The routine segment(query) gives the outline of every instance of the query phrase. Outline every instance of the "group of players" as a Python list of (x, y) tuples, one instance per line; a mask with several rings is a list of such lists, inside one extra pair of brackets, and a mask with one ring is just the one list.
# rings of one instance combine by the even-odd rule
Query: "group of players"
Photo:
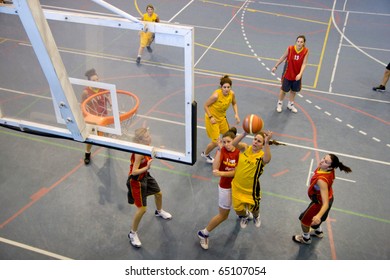
[[(255, 226), (261, 227), (260, 210), (261, 191), (260, 182), (260, 177), (265, 167), (271, 160), (271, 154), (270, 145), (281, 145), (278, 141), (272, 140), (272, 131), (261, 131), (255, 134), (251, 146), (242, 141), (248, 133), (244, 132), (236, 137), (237, 131), (235, 127), (230, 127), (227, 121), (226, 112), (230, 105), (233, 107), (236, 124), (240, 123), (237, 104), (230, 77), (226, 75), (220, 79), (220, 87), (214, 91), (204, 104), (206, 130), (210, 141), (206, 148), (200, 155), (211, 165), (214, 176), (220, 177), (218, 188), (218, 197), (219, 210), (218, 214), (212, 217), (206, 227), (197, 232), (202, 249), (209, 249), (209, 233), (227, 219), (232, 207), (240, 220), (240, 227), (245, 229), (251, 219)], [(333, 202), (333, 191), (332, 187), (336, 168), (348, 173), (352, 170), (340, 162), (337, 156), (333, 154), (327, 154), (322, 158), (311, 179), (308, 191), (310, 202), (308, 206), (299, 217), (301, 223), (302, 233), (292, 237), (293, 241), (302, 244), (311, 244), (311, 236), (324, 237), (321, 225), (327, 218)], [(136, 206), (137, 210), (134, 216), (128, 237), (132, 245), (138, 248), (142, 246), (138, 233), (138, 228), (141, 220), (147, 209), (147, 197), (154, 195), (156, 207), (155, 215), (169, 221), (173, 216), (162, 208), (162, 192), (157, 182), (149, 172), (153, 159), (148, 156), (133, 153), (130, 158), (130, 168), (126, 184), (128, 189), (128, 203)], [(294, 103), (295, 96), (301, 89), (302, 76), (307, 64), (309, 52), (305, 45), (306, 39), (304, 35), (299, 35), (294, 45), (288, 47), (272, 69), (274, 73), (280, 64), (284, 63), (281, 88), (276, 108), (277, 112), (281, 113), (285, 96), (289, 92), (289, 100), (287, 107), (292, 113), (297, 113)], [(140, 63), (142, 54), (145, 47), (152, 53), (151, 44), (154, 38), (152, 33), (145, 30), (140, 32), (140, 46), (136, 62)], [(134, 142), (150, 146), (152, 140), (150, 132), (147, 128), (137, 128), (134, 134)], [(152, 5), (148, 5), (142, 19), (144, 21), (159, 22), (159, 18)], [(84, 162), (89, 165), (91, 146), (87, 144)], [(91, 70), (85, 74), (91, 80), (98, 80), (97, 72)], [(86, 89), (83, 94), (83, 98), (97, 92)], [(216, 148), (218, 148), (214, 158), (210, 153)], [(101, 102), (110, 102), (102, 99)]]

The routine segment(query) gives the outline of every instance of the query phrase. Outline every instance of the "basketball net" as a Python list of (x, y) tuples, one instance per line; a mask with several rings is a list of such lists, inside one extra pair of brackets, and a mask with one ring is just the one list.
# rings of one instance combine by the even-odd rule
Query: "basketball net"
[[(112, 126), (114, 123), (114, 119), (113, 112), (111, 108), (112, 102), (111, 104), (110, 91), (108, 90), (102, 90), (90, 96), (83, 101), (81, 105), (83, 115), (86, 123), (94, 125), (103, 126)], [(139, 98), (134, 94), (130, 92), (122, 90), (116, 90), (117, 94), (118, 107), (119, 111), (119, 116), (122, 134), (128, 134), (131, 123), (135, 116), (139, 106)]]

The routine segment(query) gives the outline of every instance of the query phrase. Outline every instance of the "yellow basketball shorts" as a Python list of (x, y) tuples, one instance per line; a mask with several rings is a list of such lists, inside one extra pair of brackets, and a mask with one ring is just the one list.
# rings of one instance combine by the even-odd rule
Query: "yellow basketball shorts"
[(145, 32), (141, 31), (140, 34), (140, 43), (141, 47), (145, 47), (150, 45), (152, 41), (153, 35), (153, 33), (151, 32)]
[(225, 117), (223, 120), (223, 121), (212, 124), (210, 120), (206, 114), (205, 115), (205, 123), (206, 131), (208, 136), (211, 140), (213, 142), (217, 142), (221, 134), (223, 134), (229, 130), (229, 125)]
[(260, 193), (260, 197), (256, 198), (255, 199), (251, 193), (244, 193), (238, 190), (233, 187), (232, 190), (232, 206), (235, 211), (240, 212), (245, 211), (245, 209), (249, 210), (251, 212), (258, 211), (259, 209), (261, 197), (261, 191)]

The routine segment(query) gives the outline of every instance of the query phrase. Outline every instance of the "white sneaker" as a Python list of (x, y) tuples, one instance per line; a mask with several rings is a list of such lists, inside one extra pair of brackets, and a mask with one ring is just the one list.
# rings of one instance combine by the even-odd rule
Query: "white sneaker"
[(295, 108), (294, 103), (290, 103), (290, 101), (287, 106), (287, 108), (291, 110), (293, 113), (297, 113), (299, 111)]
[(131, 245), (132, 245), (137, 248), (139, 248), (143, 245), (142, 244), (139, 238), (138, 237), (137, 232), (132, 232), (130, 231), (128, 235), (128, 237), (130, 240)]
[(250, 217), (246, 216), (241, 216), (240, 219), (240, 225), (242, 229), (246, 228), (248, 223), (248, 218)]
[(323, 238), (324, 236), (324, 235), (323, 231), (316, 229), (310, 228), (310, 232), (309, 232), (311, 236), (315, 236), (319, 238)]
[(308, 245), (311, 244), (311, 238), (307, 239), (302, 236), (302, 234), (298, 234), (300, 235), (296, 235), (292, 236), (292, 239), (294, 242)]
[(257, 228), (260, 228), (261, 224), (261, 221), (260, 214), (255, 218), (253, 219), (254, 223)]
[(208, 238), (209, 236), (204, 234), (202, 230), (199, 230), (197, 234), (200, 240), (200, 244), (203, 249), (207, 250), (208, 248)]
[(283, 103), (278, 101), (276, 110), (278, 113), (282, 112), (282, 109)]
[(162, 209), (160, 211), (156, 210), (155, 212), (155, 216), (160, 217), (166, 220), (172, 219), (172, 215), (171, 214), (167, 212)]
[(205, 154), (203, 151), (201, 154), (201, 157), (205, 158), (207, 163), (213, 163), (214, 159), (214, 158), (209, 155), (205, 155)]

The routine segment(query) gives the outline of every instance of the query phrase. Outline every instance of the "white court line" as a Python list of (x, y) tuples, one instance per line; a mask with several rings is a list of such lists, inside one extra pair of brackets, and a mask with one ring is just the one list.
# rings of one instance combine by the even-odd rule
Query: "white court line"
[(19, 94), (22, 95), (35, 97), (37, 98), (41, 98), (50, 100), (52, 99), (50, 95), (50, 97), (46, 96), (37, 95), (32, 93), (23, 92), (15, 90), (9, 89), (4, 88), (0, 87), (0, 90), (6, 91)]
[(332, 92), (333, 88), (333, 84), (336, 73), (337, 65), (338, 67), (338, 62), (340, 55), (341, 48), (344, 37), (345, 30), (346, 28), (349, 15), (349, 13), (347, 13), (346, 16), (344, 23), (343, 29), (341, 35), (339, 44), (335, 59), (334, 66), (332, 71), (330, 83), (329, 88), (329, 92)]
[(311, 159), (309, 170), (306, 182), (306, 185), (308, 188), (310, 180), (312, 172), (312, 170), (314, 159)]
[[(306, 146), (289, 143), (280, 141), (277, 142), (279, 142), (287, 145), (287, 146), (299, 148), (309, 150), (326, 153), (328, 154), (330, 153), (345, 157), (359, 160), (366, 161), (373, 163), (377, 163), (379, 164), (386, 165), (390, 166), (390, 162), (382, 161), (368, 158), (364, 157), (356, 156), (342, 153), (334, 151), (327, 150), (310, 147)], [(390, 146), (389, 143), (388, 146)]]
[(335, 177), (336, 180), (340, 180), (349, 182), (354, 183), (356, 183), (356, 181), (354, 180), (347, 179), (339, 177)]
[(39, 254), (45, 255), (51, 257), (55, 259), (64, 260), (73, 260), (69, 258), (64, 256), (47, 251), (34, 247), (24, 244), (14, 241), (0, 237), (0, 242), (1, 242), (17, 247), (27, 250), (32, 251)]
[[(378, 48), (368, 47), (358, 46), (359, 48), (364, 49), (377, 51), (386, 52), (390, 52), (390, 49), (386, 49)], [(343, 47), (349, 47), (354, 48), (353, 46), (349, 45), (343, 44)]]
[[(298, 145), (286, 142), (281, 142), (280, 140), (280, 142), (285, 144), (288, 146), (305, 149), (307, 150), (311, 150), (328, 153), (332, 153), (343, 156), (360, 160), (387, 165), (390, 165), (390, 162), (386, 162), (367, 158), (354, 156), (352, 155), (344, 154), (332, 151), (318, 149), (306, 146)], [(184, 126), (185, 124), (181, 122), (172, 121), (159, 118), (156, 118), (137, 114), (137, 116), (163, 122), (171, 123)], [(20, 94), (30, 95), (32, 95), (27, 93), (23, 92), (14, 91), (6, 89), (0, 88), (0, 89), (13, 92)], [(48, 97), (37, 96), (35, 97), (50, 99), (52, 99)], [(205, 131), (205, 127), (201, 126), (197, 126), (197, 128), (204, 129)], [(354, 127), (348, 124), (347, 125), (348, 127), (352, 128)], [(390, 147), (390, 144), (386, 144), (387, 147)], [(253, 136), (252, 136), (248, 136), (246, 137), (253, 138)]]
[(195, 1), (193, 0), (192, 0), (188, 3), (170, 19), (169, 20), (168, 22), (172, 22), (174, 18), (175, 18), (183, 11), (191, 4)]
[(370, 55), (357, 46), (350, 40), (345, 36), (343, 34), (340, 30), (336, 23), (336, 21), (334, 15), (335, 7), (337, 3), (337, 0), (334, 0), (331, 16), (333, 25), (334, 25), (339, 34), (342, 35), (345, 40), (349, 43), (357, 50), (373, 60), (377, 62), (385, 67), (387, 66), (387, 63), (382, 62), (374, 57)]
[[(268, 2), (258, 1), (257, 3), (261, 4), (277, 6), (292, 8), (297, 8), (311, 10), (330, 11), (341, 12), (345, 12), (345, 4), (343, 10), (339, 10), (327, 8), (320, 8), (304, 6), (295, 5), (285, 4), (272, 3)], [(350, 13), (357, 14), (371, 15), (378, 16), (390, 16), (390, 14), (379, 13), (367, 12), (353, 11), (349, 11)]]
[(237, 15), (241, 11), (248, 1), (249, 0), (246, 0), (240, 8), (241, 9), (237, 10), (233, 17), (230, 20), (221, 31), (213, 41), (207, 48), (204, 53), (200, 56), (198, 60), (194, 65), (195, 68), (197, 64), (198, 64), (205, 55), (211, 48), (218, 39), (230, 24), (234, 19)]
[[(390, 101), (363, 97), (351, 95), (325, 91), (307, 88), (302, 88), (303, 92), (304, 91), (315, 93), (319, 93), (323, 94), (343, 97), (347, 98), (358, 99), (366, 101), (376, 102), (381, 103), (390, 104)], [(123, 62), (130, 63), (136, 63), (132, 60), (127, 58), (118, 58), (92, 53), (79, 52), (70, 50), (63, 49), (59, 48), (59, 52), (70, 53), (72, 54), (112, 60), (119, 60)], [(280, 88), (280, 85), (273, 83), (261, 81), (255, 81), (253, 80), (236, 77), (235, 76), (235, 80), (240, 81), (257, 84), (264, 85), (272, 86)], [(173, 66), (156, 65), (150, 64), (149, 66), (159, 67), (165, 69), (169, 69), (178, 71), (183, 72), (183, 69)], [(199, 75), (203, 75), (215, 77), (221, 78), (219, 74), (214, 74), (203, 71), (197, 70), (195, 68), (195, 73)], [(25, 43), (20, 43), (18, 45), (31, 47), (31, 44)], [(302, 93), (297, 95), (300, 97), (303, 97)], [(280, 77), (276, 78), (280, 81)]]

